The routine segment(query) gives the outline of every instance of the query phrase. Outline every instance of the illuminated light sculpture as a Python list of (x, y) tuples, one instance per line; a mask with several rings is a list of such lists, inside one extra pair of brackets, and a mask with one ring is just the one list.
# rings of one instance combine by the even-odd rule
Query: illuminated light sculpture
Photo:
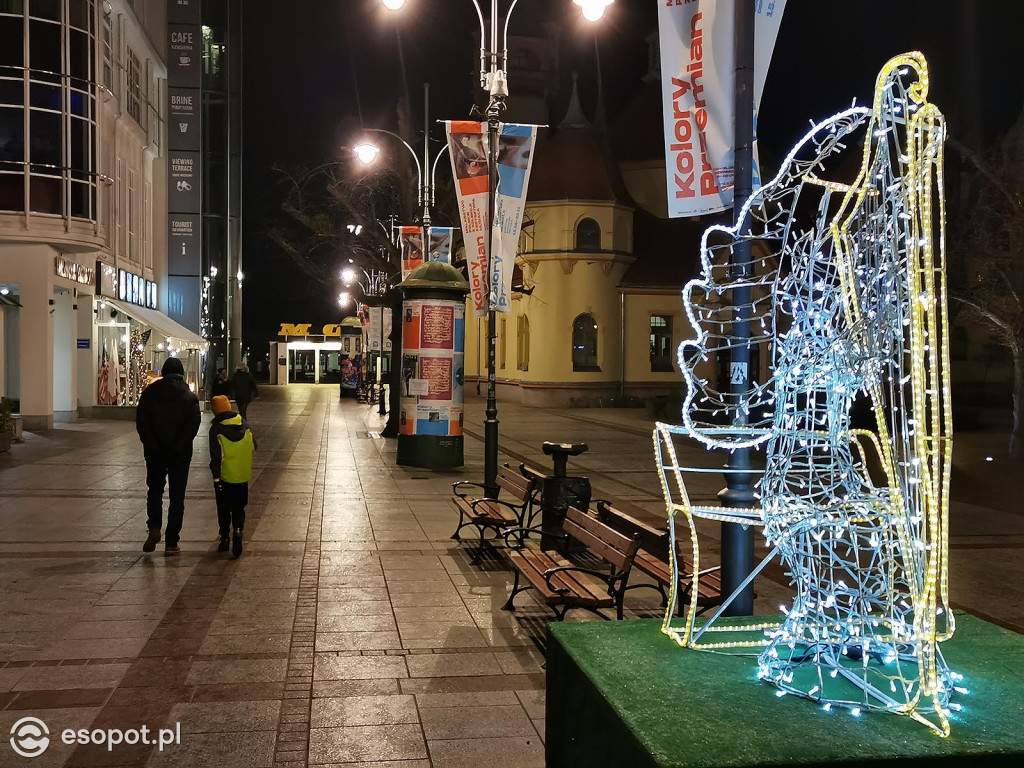
[[(954, 633), (947, 586), (948, 520), (951, 432), (942, 166), (945, 129), (941, 113), (928, 102), (928, 72), (923, 55), (915, 52), (891, 59), (879, 74), (872, 109), (852, 107), (813, 127), (785, 159), (778, 175), (752, 196), (735, 227), (709, 227), (701, 242), (702, 276), (684, 287), (684, 307), (697, 336), (679, 347), (679, 364), (687, 384), (682, 427), (658, 424), (653, 437), (671, 528), (674, 583), (662, 629), (681, 645), (698, 649), (743, 651), (759, 647), (758, 676), (786, 693), (819, 701), (826, 711), (844, 707), (856, 716), (873, 709), (908, 715), (947, 736), (954, 692), (967, 693), (944, 662), (939, 644)], [(777, 555), (790, 575), (796, 595), (779, 622), (716, 622), (722, 608), (703, 624), (696, 621), (700, 557), (697, 518), (761, 526), (770, 551), (754, 574)], [(682, 476), (709, 468), (681, 466), (673, 438), (687, 434), (714, 450), (764, 446), (765, 468), (758, 488), (759, 508), (745, 510), (691, 505)], [(732, 347), (748, 343), (769, 372), (743, 392), (717, 391), (701, 373)], [(850, 156), (843, 150), (863, 144), (859, 175), (850, 185), (823, 178)], [(739, 276), (728, 268), (730, 248), (739, 240), (750, 240), (755, 261), (751, 273)], [(854, 429), (850, 414), (858, 396), (871, 405), (875, 430)], [(694, 572), (681, 574), (677, 546), (680, 520), (687, 526)], [(753, 299), (743, 307), (730, 304), (732, 288), (749, 285)], [(738, 318), (751, 320), (750, 342), (732, 330)]]

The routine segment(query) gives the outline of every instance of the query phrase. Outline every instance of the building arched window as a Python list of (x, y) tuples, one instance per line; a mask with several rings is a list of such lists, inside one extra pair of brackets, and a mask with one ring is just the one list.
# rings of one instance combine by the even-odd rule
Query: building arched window
[(517, 320), (517, 366), (519, 371), (529, 371), (530, 340), (530, 324), (527, 315), (520, 315)]
[(576, 230), (576, 251), (597, 251), (601, 249), (601, 229), (599, 224), (594, 219), (588, 218), (583, 218), (578, 224)]
[(572, 346), (572, 354), (573, 370), (577, 372), (584, 371), (600, 371), (598, 364), (598, 325), (591, 314), (581, 314), (573, 321)]

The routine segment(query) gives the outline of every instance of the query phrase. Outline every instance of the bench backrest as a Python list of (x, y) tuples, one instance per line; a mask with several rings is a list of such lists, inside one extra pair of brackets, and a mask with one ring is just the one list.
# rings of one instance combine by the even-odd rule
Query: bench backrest
[(508, 467), (498, 467), (497, 482), (500, 488), (521, 501), (524, 502), (530, 499), (535, 487), (535, 483), (516, 471)]
[(596, 517), (602, 522), (619, 533), (631, 538), (636, 537), (639, 543), (639, 547), (648, 553), (668, 563), (669, 541), (668, 532), (656, 529), (646, 524), (634, 517), (602, 501), (598, 501), (595, 505)]
[(574, 507), (570, 507), (563, 527), (565, 532), (577, 539), (597, 555), (601, 557), (621, 571), (627, 570), (631, 567), (639, 546), (638, 541), (619, 532), (592, 516), (585, 513)]
[(531, 481), (539, 483), (545, 479), (546, 473), (536, 468), (521, 462), (519, 468), (521, 475), (525, 477)]

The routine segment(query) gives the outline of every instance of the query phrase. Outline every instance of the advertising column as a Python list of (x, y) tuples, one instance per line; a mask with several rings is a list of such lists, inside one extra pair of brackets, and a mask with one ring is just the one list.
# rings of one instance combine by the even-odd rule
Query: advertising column
[(203, 55), (200, 0), (168, 0), (168, 305), (167, 314), (181, 324), (197, 333), (202, 333), (201, 316), (202, 275), (201, 270), (201, 79)]
[(397, 382), (401, 389), (397, 464), (435, 469), (463, 466), (463, 401), (465, 318), (465, 297), (470, 288), (458, 270), (442, 262), (429, 262), (412, 271), (400, 287), (405, 297), (402, 312), (402, 366)]

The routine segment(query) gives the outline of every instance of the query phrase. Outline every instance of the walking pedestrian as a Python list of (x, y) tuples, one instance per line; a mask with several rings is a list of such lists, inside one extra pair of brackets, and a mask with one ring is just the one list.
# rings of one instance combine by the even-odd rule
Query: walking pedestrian
[(230, 397), (231, 393), (231, 384), (224, 367), (217, 370), (212, 387), (211, 395), (214, 397), (220, 395)]
[(252, 432), (240, 414), (232, 411), (230, 402), (226, 396), (213, 397), (211, 405), (215, 416), (209, 432), (210, 466), (213, 477), (217, 507), (220, 541), (217, 552), (227, 552), (229, 548), (229, 536), (232, 555), (237, 558), (242, 554), (245, 512), (248, 501), (248, 485), (252, 478), (252, 455), (257, 446)]
[(243, 419), (247, 419), (247, 409), (252, 400), (259, 397), (257, 382), (246, 364), (240, 364), (231, 378), (231, 385), (235, 400), (238, 407), (238, 412)]
[(184, 367), (179, 359), (170, 356), (161, 367), (161, 378), (146, 387), (141, 394), (136, 415), (137, 432), (143, 445), (147, 472), (147, 488), (148, 536), (143, 546), (143, 552), (153, 552), (160, 539), (163, 520), (163, 495), (165, 484), (169, 485), (169, 503), (165, 533), (165, 555), (177, 554), (180, 550), (179, 540), (183, 519), (188, 474), (193, 451), (193, 440), (198, 432), (201, 421), (199, 402), (184, 380)]

